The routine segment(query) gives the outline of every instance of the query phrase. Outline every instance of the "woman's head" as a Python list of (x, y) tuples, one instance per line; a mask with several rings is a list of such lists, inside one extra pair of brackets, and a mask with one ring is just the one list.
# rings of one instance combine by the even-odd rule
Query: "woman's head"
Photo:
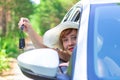
[[(63, 46), (63, 41), (61, 45), (61, 41), (60, 41), (60, 34), (62, 35), (62, 37), (69, 34), (68, 33), (71, 33), (71, 31), (74, 32), (74, 29), (78, 29), (78, 27), (79, 26), (78, 23), (75, 22), (64, 22), (64, 23), (61, 23), (55, 27), (47, 31), (46, 31), (46, 33), (44, 34), (44, 36), (43, 36), (43, 41), (46, 46), (50, 47), (50, 48), (60, 48), (60, 49), (65, 49), (65, 48), (63, 48), (64, 46)], [(71, 30), (68, 30), (68, 29), (71, 29)], [(64, 35), (62, 35), (63, 33)], [(67, 31), (66, 31), (67, 30)], [(76, 31), (75, 31), (76, 32)]]

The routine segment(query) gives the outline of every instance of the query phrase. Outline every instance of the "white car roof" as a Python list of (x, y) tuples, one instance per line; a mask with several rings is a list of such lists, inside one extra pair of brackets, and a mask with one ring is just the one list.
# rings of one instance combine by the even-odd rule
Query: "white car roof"
[(116, 3), (120, 2), (120, 0), (90, 0), (92, 4), (97, 3), (95, 4), (100, 3)]
[(103, 3), (101, 4), (108, 3), (120, 3), (120, 0), (82, 0), (78, 2), (82, 3), (80, 2), (87, 4), (85, 3), (94, 4), (98, 4)]

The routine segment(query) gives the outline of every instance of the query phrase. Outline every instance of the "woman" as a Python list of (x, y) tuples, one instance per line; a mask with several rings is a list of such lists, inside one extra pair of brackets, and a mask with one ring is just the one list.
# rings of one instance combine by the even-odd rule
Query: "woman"
[(77, 35), (78, 24), (74, 22), (66, 22), (62, 23), (55, 27), (51, 29), (46, 32), (45, 33), (43, 37), (43, 38), (39, 35), (35, 31), (32, 27), (32, 25), (31, 25), (29, 20), (26, 18), (21, 18), (18, 24), (20, 28), (23, 24), (24, 26), (24, 30), (28, 35), (32, 41), (35, 47), (38, 48), (51, 48), (57, 51), (59, 56), (61, 60), (66, 62), (69, 61), (71, 54), (75, 45), (76, 45), (76, 41)]

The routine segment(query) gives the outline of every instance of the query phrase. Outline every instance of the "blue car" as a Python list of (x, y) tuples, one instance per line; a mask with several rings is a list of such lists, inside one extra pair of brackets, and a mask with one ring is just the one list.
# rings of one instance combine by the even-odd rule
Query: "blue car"
[[(73, 52), (72, 55), (71, 65), (68, 66), (71, 67), (69, 75), (65, 74), (48, 76), (49, 75), (39, 75), (31, 71), (25, 68), (28, 68), (21, 65), (23, 65), (27, 66), (27, 65), (19, 63), (19, 65), (21, 68), (21, 69), (25, 75), (34, 79), (34, 77), (38, 79), (36, 80), (120, 80), (120, 34), (120, 0), (81, 0), (72, 7), (68, 12), (63, 19), (61, 23), (67, 21), (79, 22), (79, 29), (77, 43), (76, 47), (75, 47)], [(58, 66), (56, 64), (55, 71)], [(55, 74), (57, 73), (53, 72), (51, 72)], [(20, 62), (20, 60), (17, 61)], [(35, 69), (30, 69), (33, 70)]]

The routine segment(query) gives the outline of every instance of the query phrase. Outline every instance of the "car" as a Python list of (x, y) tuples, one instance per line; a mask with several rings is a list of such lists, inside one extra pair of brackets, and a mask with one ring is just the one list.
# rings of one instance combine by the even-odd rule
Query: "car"
[[(71, 21), (79, 23), (79, 29), (78, 34), (77, 43), (75, 47), (71, 57), (72, 59), (70, 63), (72, 64), (72, 65), (68, 67), (72, 67), (70, 71), (69, 69), (70, 74), (69, 72), (70, 75), (66, 74), (56, 75), (48, 76), (47, 72), (46, 70), (46, 74), (42, 75), (35, 73), (36, 70), (32, 69), (27, 69), (29, 64), (27, 66), (26, 63), (19, 63), (19, 65), (21, 69), (25, 75), (34, 79), (34, 78), (38, 78), (38, 80), (120, 80), (120, 36), (119, 38), (120, 30), (120, 0), (81, 0), (72, 7), (65, 16), (61, 22), (62, 23), (67, 21)], [(54, 70), (56, 70), (57, 66), (58, 65), (55, 65)], [(17, 62), (21, 62), (20, 58)], [(42, 66), (40, 67), (44, 67), (46, 66)], [(54, 73), (55, 75), (55, 72), (51, 72)], [(24, 57), (27, 58), (27, 57), (28, 56)], [(48, 58), (46, 59), (51, 59), (49, 58)], [(52, 69), (50, 68), (49, 68), (50, 70)]]

